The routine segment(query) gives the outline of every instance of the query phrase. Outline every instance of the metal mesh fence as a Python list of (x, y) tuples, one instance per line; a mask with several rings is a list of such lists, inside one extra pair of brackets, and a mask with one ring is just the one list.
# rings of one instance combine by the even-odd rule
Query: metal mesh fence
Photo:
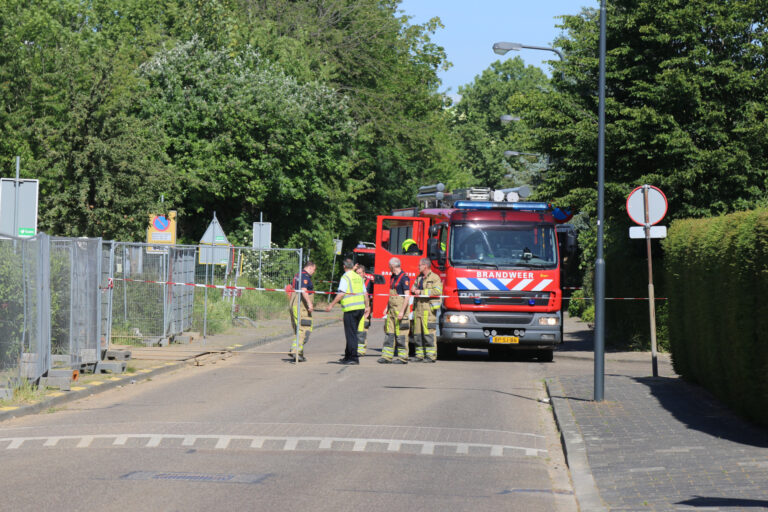
[(50, 243), (52, 335), (51, 342), (51, 349), (55, 366), (69, 367), (86, 364), (95, 364), (100, 358), (101, 320), (100, 316), (101, 304), (100, 290), (101, 239), (51, 237)]
[(163, 338), (167, 336), (167, 313), (166, 296), (169, 286), (164, 284), (168, 280), (169, 252), (167, 248), (138, 243), (119, 243), (115, 243), (113, 272), (114, 286), (112, 294), (112, 320), (111, 335), (113, 340), (119, 338), (122, 343), (155, 338)]
[(49, 236), (41, 234), (32, 238), (27, 239), (5, 238), (0, 240), (0, 387), (9, 387), (18, 378), (37, 379), (48, 370), (50, 363), (50, 297), (47, 292), (49, 288)]
[[(209, 257), (201, 253), (200, 247), (177, 245), (162, 247), (136, 243), (115, 243), (112, 252), (114, 287), (110, 292), (112, 313), (111, 342), (121, 344), (144, 344), (190, 331), (208, 335), (225, 332), (232, 327), (256, 327), (258, 323), (269, 322), (270, 334), (290, 333), (292, 329), (288, 316), (288, 299), (283, 291), (300, 269), (300, 251), (296, 249), (273, 249), (260, 251), (247, 248), (225, 247), (216, 249), (227, 253), (226, 264), (208, 264)], [(266, 292), (263, 288), (281, 290)]]
[[(293, 278), (300, 270), (300, 254), (298, 250), (286, 249), (256, 250), (248, 248), (237, 248), (234, 253), (234, 268), (232, 273), (231, 286), (250, 288), (283, 289), (292, 282)], [(291, 329), (288, 312), (288, 297), (286, 293), (257, 290), (236, 290), (224, 290), (223, 296), (231, 302), (232, 318), (237, 325), (250, 326), (268, 321), (273, 323), (273, 331), (289, 333)]]

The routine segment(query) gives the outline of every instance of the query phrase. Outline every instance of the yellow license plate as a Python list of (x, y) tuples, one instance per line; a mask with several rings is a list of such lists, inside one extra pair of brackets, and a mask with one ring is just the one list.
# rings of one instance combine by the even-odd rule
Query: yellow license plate
[(519, 344), (519, 337), (513, 336), (495, 336), (491, 338), (491, 343), (498, 344)]

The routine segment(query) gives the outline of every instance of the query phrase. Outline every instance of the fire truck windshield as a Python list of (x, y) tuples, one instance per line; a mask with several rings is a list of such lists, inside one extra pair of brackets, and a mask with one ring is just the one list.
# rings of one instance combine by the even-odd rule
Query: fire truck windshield
[(500, 269), (521, 268), (555, 268), (557, 265), (556, 238), (554, 226), (527, 223), (488, 224), (486, 223), (452, 224), (450, 240), (449, 259), (452, 266), (475, 268), (479, 267)]

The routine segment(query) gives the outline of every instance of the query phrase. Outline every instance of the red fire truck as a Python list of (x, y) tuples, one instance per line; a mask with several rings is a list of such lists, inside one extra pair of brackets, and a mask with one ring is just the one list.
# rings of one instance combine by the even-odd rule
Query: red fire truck
[[(438, 322), (438, 354), (447, 357), (455, 356), (458, 347), (486, 348), (494, 358), (510, 350), (535, 350), (538, 360), (552, 361), (554, 347), (562, 341), (562, 316), (561, 265), (556, 226), (570, 218), (568, 211), (557, 209), (546, 203), (520, 202), (519, 196), (527, 197), (527, 187), (499, 191), (486, 188), (471, 188), (445, 193), (443, 184), (420, 188), (418, 198), (424, 207), (400, 210), (377, 218), (374, 271), (377, 278), (374, 286), (373, 317), (385, 317), (390, 273), (388, 263), (393, 256), (399, 258), (406, 273), (413, 278), (418, 272), (418, 261), (426, 256), (432, 261), (432, 270), (442, 277), (444, 299)], [(420, 249), (415, 255), (412, 247), (406, 254), (402, 243), (409, 239), (414, 240)]]

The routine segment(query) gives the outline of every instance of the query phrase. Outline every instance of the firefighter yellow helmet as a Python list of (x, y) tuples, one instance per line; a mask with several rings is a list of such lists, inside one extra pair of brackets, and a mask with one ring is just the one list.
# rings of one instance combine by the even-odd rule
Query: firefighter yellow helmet
[(409, 248), (410, 248), (416, 244), (415, 240), (409, 238), (405, 240), (402, 244), (402, 248), (403, 252), (408, 252)]

